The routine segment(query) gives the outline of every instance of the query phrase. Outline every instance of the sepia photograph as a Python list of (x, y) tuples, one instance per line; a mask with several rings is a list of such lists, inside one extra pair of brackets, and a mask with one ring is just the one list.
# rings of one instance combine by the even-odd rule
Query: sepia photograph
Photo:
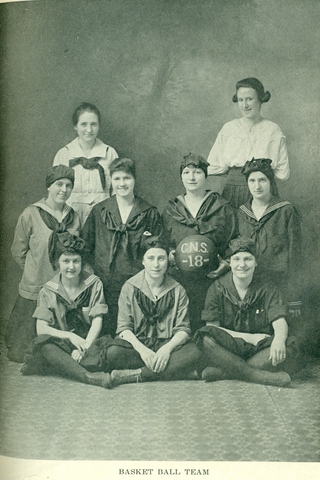
[(1, 174), (0, 297), (0, 477), (4, 480), (142, 479), (207, 478), (211, 480), (319, 478), (320, 444), (320, 141), (320, 28), (320, 0), (0, 0), (1, 123), (0, 136)]

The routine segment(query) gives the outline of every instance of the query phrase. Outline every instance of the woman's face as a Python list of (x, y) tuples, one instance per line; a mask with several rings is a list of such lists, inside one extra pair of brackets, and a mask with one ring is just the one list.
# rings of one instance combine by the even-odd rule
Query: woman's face
[(84, 111), (79, 117), (78, 123), (74, 127), (80, 139), (87, 143), (89, 143), (95, 140), (98, 134), (99, 130), (99, 121), (97, 116), (94, 112)]
[(204, 171), (200, 168), (196, 167), (192, 165), (187, 165), (183, 170), (181, 175), (182, 181), (186, 191), (194, 192), (198, 190), (204, 189), (206, 178)]
[(148, 276), (152, 278), (152, 279), (156, 279), (163, 278), (167, 270), (168, 266), (168, 254), (164, 249), (160, 248), (150, 248), (144, 255), (142, 263)]
[(67, 178), (62, 178), (57, 180), (52, 184), (48, 187), (48, 198), (52, 200), (55, 203), (60, 205), (65, 203), (68, 199), (69, 198), (72, 191), (73, 186), (71, 181)]
[(253, 172), (249, 175), (248, 180), (248, 186), (251, 194), (254, 199), (260, 200), (264, 201), (269, 202), (271, 195), (271, 185), (270, 181), (267, 176), (263, 173), (259, 171)]
[(252, 278), (255, 269), (257, 265), (255, 258), (251, 253), (247, 252), (238, 252), (230, 257), (230, 265), (233, 276), (239, 279), (239, 280), (243, 280)]
[(114, 193), (118, 196), (122, 197), (126, 197), (134, 195), (134, 191), (135, 181), (134, 177), (131, 174), (124, 171), (117, 171), (112, 174), (111, 181), (113, 193)]
[(60, 256), (58, 261), (59, 265), (59, 269), (62, 276), (64, 278), (69, 280), (79, 276), (81, 272), (82, 264), (82, 260), (80, 255), (76, 254), (65, 253)]
[(256, 89), (242, 87), (237, 90), (238, 105), (241, 112), (244, 118), (248, 118), (249, 119), (254, 120), (260, 117), (261, 102), (258, 98), (258, 95)]

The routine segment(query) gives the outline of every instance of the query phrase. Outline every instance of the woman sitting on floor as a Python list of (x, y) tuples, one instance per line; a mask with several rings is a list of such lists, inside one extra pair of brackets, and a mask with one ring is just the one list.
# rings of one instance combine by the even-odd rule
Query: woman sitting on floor
[[(38, 337), (34, 339), (32, 347), (20, 372), (25, 375), (38, 374), (58, 374), (80, 382), (110, 388), (110, 375), (96, 370), (106, 370), (103, 352), (111, 340), (110, 336), (98, 338), (102, 328), (103, 319), (107, 313), (108, 309), (104, 299), (102, 283), (99, 278), (82, 270), (85, 258), (85, 242), (78, 237), (65, 233), (55, 234), (50, 253), (50, 260), (54, 266), (58, 262), (59, 273), (44, 285), (40, 292), (37, 307), (33, 316), (36, 320), (36, 325)], [(91, 374), (88, 370), (96, 371)]]
[(208, 291), (205, 306), (202, 316), (207, 325), (197, 332), (195, 339), (198, 347), (202, 349), (206, 356), (207, 367), (202, 373), (202, 378), (208, 381), (227, 379), (235, 379), (262, 384), (280, 386), (288, 386), (291, 380), (289, 374), (285, 371), (294, 371), (297, 358), (297, 351), (294, 337), (288, 338), (288, 327), (285, 317), (287, 308), (283, 304), (279, 290), (274, 284), (259, 281), (254, 274), (257, 265), (255, 257), (255, 243), (250, 239), (242, 237), (230, 241), (230, 260), (231, 272), (214, 282)]
[(111, 374), (112, 385), (142, 381), (173, 380), (186, 378), (195, 367), (195, 363), (202, 354), (190, 339), (190, 326), (188, 312), (188, 298), (184, 289), (180, 284), (167, 274), (168, 264), (168, 245), (158, 237), (150, 236), (144, 241), (143, 270), (128, 280), (124, 285), (120, 294), (117, 332), (118, 336), (108, 350), (107, 354), (108, 362), (113, 370)]

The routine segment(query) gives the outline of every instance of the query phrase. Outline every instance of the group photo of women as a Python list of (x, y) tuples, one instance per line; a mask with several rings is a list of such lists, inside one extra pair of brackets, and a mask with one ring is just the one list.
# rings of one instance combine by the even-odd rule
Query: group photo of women
[[(286, 388), (304, 363), (301, 340), (292, 327), (302, 321), (303, 267), (301, 236), (301, 216), (296, 207), (280, 195), (282, 183), (291, 175), (285, 135), (277, 124), (263, 116), (263, 105), (272, 100), (271, 94), (257, 78), (249, 77), (236, 82), (231, 101), (238, 105), (240, 117), (223, 124), (206, 159), (198, 152), (188, 152), (171, 160), (178, 190), (174, 198), (167, 197), (166, 185), (161, 177), (156, 180), (166, 207), (160, 209), (149, 200), (138, 195), (136, 183), (140, 178), (139, 159), (119, 156), (114, 148), (98, 139), (102, 115), (95, 105), (84, 101), (75, 110), (71, 118), (76, 137), (57, 152), (43, 182), (43, 198), (25, 207), (17, 222), (12, 245), (12, 255), (22, 271), (16, 301), (7, 324), (5, 339), (8, 359), (21, 364), (21, 375), (56, 375), (87, 384), (110, 389), (122, 384), (158, 381), (189, 380), (215, 382), (231, 379)], [(223, 190), (214, 187), (222, 175), (225, 180)]]

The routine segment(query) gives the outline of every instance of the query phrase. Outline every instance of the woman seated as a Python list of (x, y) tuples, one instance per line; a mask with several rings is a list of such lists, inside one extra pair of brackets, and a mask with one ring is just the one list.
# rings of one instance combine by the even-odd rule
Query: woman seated
[(230, 261), (231, 271), (224, 276), (214, 282), (208, 291), (202, 318), (207, 325), (198, 331), (195, 338), (197, 344), (202, 350), (206, 356), (206, 367), (202, 373), (202, 378), (208, 381), (227, 379), (235, 379), (262, 384), (280, 386), (288, 386), (291, 380), (288, 372), (293, 372), (296, 368), (298, 354), (294, 337), (288, 337), (288, 326), (285, 318), (286, 308), (282, 301), (279, 289), (271, 283), (265, 283), (258, 280), (254, 274), (257, 263), (255, 256), (255, 245), (253, 240), (239, 237), (230, 242)]
[[(215, 192), (206, 190), (206, 182), (208, 163), (200, 156), (190, 154), (184, 157), (180, 165), (180, 176), (186, 193), (170, 200), (163, 213), (163, 219), (164, 229), (170, 233), (170, 246), (175, 250), (181, 241), (189, 236), (196, 235), (203, 235), (209, 238), (214, 244), (219, 255), (223, 256), (230, 240), (236, 236), (236, 216), (234, 210), (222, 196)], [(186, 273), (176, 270), (174, 274), (176, 279), (185, 287), (190, 300), (190, 318), (193, 332), (201, 326), (201, 312), (204, 306), (205, 295), (212, 281), (203, 271), (194, 274)]]
[(111, 340), (110, 336), (97, 340), (101, 332), (103, 320), (108, 310), (104, 299), (102, 282), (95, 276), (82, 270), (85, 258), (85, 241), (68, 233), (54, 234), (54, 243), (49, 260), (59, 268), (59, 273), (44, 285), (40, 292), (36, 310), (33, 315), (36, 320), (37, 336), (20, 372), (25, 375), (38, 374), (57, 374), (81, 382), (103, 387), (110, 388), (110, 375), (101, 371), (92, 373), (87, 370), (107, 370), (103, 352)]
[(108, 364), (114, 369), (111, 373), (112, 385), (142, 381), (173, 380), (186, 378), (191, 371), (195, 369), (195, 364), (201, 355), (200, 351), (190, 339), (190, 328), (188, 312), (188, 298), (183, 287), (167, 274), (168, 264), (168, 244), (158, 237), (151, 236), (144, 241), (144, 253), (142, 262), (144, 269), (126, 282), (122, 288), (119, 300), (119, 307), (117, 337), (109, 348), (107, 354)]
[(101, 116), (100, 112), (96, 106), (89, 103), (81, 103), (76, 109), (72, 117), (73, 126), (78, 136), (72, 141), (58, 151), (53, 161), (53, 165), (66, 165), (72, 167), (75, 173), (75, 185), (71, 196), (68, 202), (79, 215), (83, 226), (90, 212), (94, 205), (109, 197), (110, 181), (109, 166), (112, 160), (118, 157), (117, 152), (110, 146), (102, 142), (97, 136), (99, 131), (101, 120)]
[(31, 341), (36, 335), (35, 320), (32, 316), (36, 306), (36, 302), (41, 288), (55, 274), (49, 259), (49, 249), (52, 237), (53, 231), (68, 231), (73, 234), (79, 235), (80, 229), (79, 217), (66, 202), (70, 196), (74, 183), (74, 169), (61, 165), (49, 168), (46, 177), (47, 196), (24, 209), (18, 220), (11, 250), (14, 259), (23, 271), (19, 287), (19, 295), (9, 319), (5, 338), (9, 359), (16, 362), (23, 362), (25, 353)]
[(260, 158), (247, 161), (242, 171), (247, 181), (251, 195), (249, 201), (238, 209), (238, 222), (240, 235), (251, 238), (256, 243), (256, 256), (259, 267), (266, 277), (273, 281), (280, 287), (284, 294), (285, 300), (290, 302), (290, 310), (298, 312), (299, 307), (301, 284), (301, 266), (302, 262), (300, 217), (291, 202), (281, 200), (275, 193), (276, 189), (273, 170), (270, 159)]
[(126, 280), (141, 270), (141, 240), (145, 231), (149, 232), (154, 235), (158, 235), (161, 230), (161, 220), (157, 208), (135, 195), (134, 191), (135, 183), (135, 163), (130, 159), (120, 158), (113, 161), (110, 166), (112, 188), (115, 195), (100, 203), (93, 208), (83, 229), (82, 235), (91, 253), (91, 263), (94, 268), (94, 272), (103, 282), (106, 299), (109, 307), (110, 327), (110, 332), (113, 336), (116, 330), (118, 306), (118, 299), (122, 286)]

